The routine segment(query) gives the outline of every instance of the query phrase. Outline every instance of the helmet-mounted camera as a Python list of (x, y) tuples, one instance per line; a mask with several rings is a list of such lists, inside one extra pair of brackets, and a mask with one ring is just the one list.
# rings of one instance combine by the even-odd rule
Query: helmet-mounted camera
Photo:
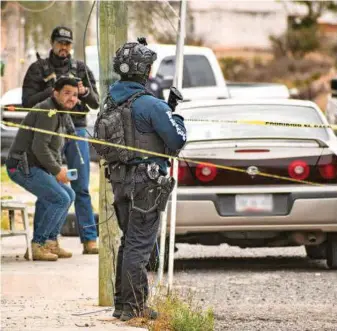
[(156, 59), (157, 58), (157, 54), (148, 48), (146, 38), (142, 37), (137, 39), (138, 42), (130, 42), (125, 44), (117, 50), (116, 55), (114, 58), (114, 71), (122, 76), (132, 77), (133, 76), (137, 76), (141, 79), (147, 80), (148, 78), (151, 66)]

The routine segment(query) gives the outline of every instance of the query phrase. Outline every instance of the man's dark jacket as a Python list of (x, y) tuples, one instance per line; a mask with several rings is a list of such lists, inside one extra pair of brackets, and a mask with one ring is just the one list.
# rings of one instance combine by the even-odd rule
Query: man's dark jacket
[[(162, 140), (164, 145), (168, 147), (172, 151), (177, 151), (181, 149), (186, 142), (187, 137), (183, 119), (180, 115), (173, 114), (170, 108), (166, 102), (150, 95), (143, 95), (135, 100), (131, 107), (133, 120), (138, 131), (144, 133), (151, 133), (155, 132)], [(116, 104), (121, 104), (130, 98), (134, 94), (144, 91), (145, 87), (140, 83), (128, 81), (118, 81), (110, 86), (109, 92), (111, 97)], [(167, 170), (168, 160), (160, 157), (149, 156), (146, 160), (137, 160), (131, 161), (132, 164), (141, 163), (145, 163), (156, 162), (160, 167), (162, 173), (166, 174)]]
[[(64, 140), (62, 137), (33, 131), (20, 128), (10, 149), (9, 154), (21, 154), (26, 151), (29, 165), (31, 167), (35, 166), (43, 169), (54, 175), (57, 175), (61, 169), (62, 162), (61, 157), (61, 150), (63, 146)], [(64, 122), (63, 118), (66, 114), (58, 113), (50, 117), (47, 112), (33, 112), (28, 112), (21, 124), (23, 125), (60, 133), (64, 131)], [(43, 109), (62, 109), (51, 96), (44, 101), (36, 105), (36, 108)]]
[[(22, 96), (22, 103), (23, 107), (31, 108), (40, 102), (51, 96), (52, 92), (52, 81), (44, 82), (45, 74), (42, 63), (37, 61), (30, 65), (24, 78)], [(89, 77), (93, 90), (91, 90), (87, 77), (84, 62), (77, 60), (77, 77), (82, 79), (83, 85), (89, 89), (89, 94), (84, 96), (80, 96), (79, 99), (81, 103), (76, 105), (76, 107), (72, 110), (87, 113), (89, 110), (88, 106), (93, 109), (99, 108), (99, 98), (95, 79), (91, 70), (87, 67)], [(56, 76), (67, 75), (70, 73), (72, 68), (70, 55), (64, 59), (57, 56), (51, 50), (48, 59), (44, 59), (41, 61), (48, 61), (50, 69), (55, 72)], [(75, 127), (86, 127), (86, 115), (72, 115), (73, 120)]]

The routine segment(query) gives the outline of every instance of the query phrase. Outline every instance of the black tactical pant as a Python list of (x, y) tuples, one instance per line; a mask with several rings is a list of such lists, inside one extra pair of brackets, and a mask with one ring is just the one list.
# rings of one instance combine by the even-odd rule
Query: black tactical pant
[(123, 310), (127, 310), (134, 309), (138, 312), (142, 311), (146, 303), (148, 295), (149, 289), (146, 266), (147, 265), (156, 240), (159, 224), (160, 213), (157, 208), (147, 213), (143, 213), (132, 208), (131, 191), (133, 191), (133, 205), (137, 208), (148, 210), (154, 205), (158, 194), (158, 185), (145, 176), (135, 176), (131, 179), (134, 183), (126, 182), (113, 184), (114, 200), (114, 206), (118, 220), (119, 226), (123, 233), (118, 253), (115, 292), (115, 304), (123, 304)]

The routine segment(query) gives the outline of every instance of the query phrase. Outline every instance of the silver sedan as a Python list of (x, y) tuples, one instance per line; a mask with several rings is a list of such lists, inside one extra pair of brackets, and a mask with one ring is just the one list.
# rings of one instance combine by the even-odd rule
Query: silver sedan
[[(296, 125), (285, 126), (281, 123), (295, 123), (328, 125), (326, 119), (316, 104), (304, 100), (223, 100), (182, 104), (177, 111), (186, 118), (188, 141), (180, 155), (177, 206), (176, 243), (198, 243), (206, 245), (216, 245), (224, 243), (241, 247), (268, 247), (305, 245), (308, 257), (314, 259), (327, 259), (328, 266), (333, 269), (337, 269), (337, 138), (330, 128), (297, 127)], [(258, 125), (243, 123), (243, 121), (259, 121), (277, 122), (279, 125)]]

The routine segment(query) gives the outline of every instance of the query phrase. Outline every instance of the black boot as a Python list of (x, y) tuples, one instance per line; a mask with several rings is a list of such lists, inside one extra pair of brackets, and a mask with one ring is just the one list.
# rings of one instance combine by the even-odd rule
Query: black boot
[(145, 307), (144, 309), (138, 312), (138, 313), (132, 310), (128, 309), (124, 309), (120, 318), (121, 321), (128, 321), (133, 318), (140, 317), (142, 317), (153, 320), (157, 319), (159, 315), (156, 311), (148, 307)]
[(112, 315), (112, 316), (119, 319), (121, 317), (123, 310), (123, 304), (117, 303), (116, 302), (114, 311)]

